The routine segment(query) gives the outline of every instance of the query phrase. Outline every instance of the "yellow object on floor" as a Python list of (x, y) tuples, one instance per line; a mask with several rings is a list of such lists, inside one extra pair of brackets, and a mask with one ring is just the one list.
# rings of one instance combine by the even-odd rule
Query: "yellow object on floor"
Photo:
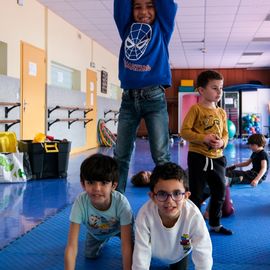
[(16, 152), (17, 142), (16, 133), (14, 132), (0, 132), (0, 152), (4, 153), (8, 152), (9, 153)]
[(45, 142), (46, 138), (46, 135), (42, 133), (37, 133), (34, 138), (33, 141), (33, 143), (40, 143)]

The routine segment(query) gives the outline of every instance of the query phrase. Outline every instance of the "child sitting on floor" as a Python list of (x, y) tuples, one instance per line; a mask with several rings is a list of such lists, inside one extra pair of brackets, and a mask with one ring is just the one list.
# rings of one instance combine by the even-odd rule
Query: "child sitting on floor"
[[(266, 179), (268, 172), (269, 167), (269, 163), (268, 154), (264, 151), (264, 147), (266, 144), (266, 140), (263, 134), (253, 134), (248, 138), (248, 142), (249, 148), (253, 151), (249, 159), (243, 162), (235, 164), (231, 166), (226, 168), (226, 176), (230, 178), (230, 185), (237, 184), (249, 184), (254, 187), (255, 187), (259, 184)], [(251, 163), (253, 167), (249, 170), (236, 170), (236, 168), (249, 166)]]

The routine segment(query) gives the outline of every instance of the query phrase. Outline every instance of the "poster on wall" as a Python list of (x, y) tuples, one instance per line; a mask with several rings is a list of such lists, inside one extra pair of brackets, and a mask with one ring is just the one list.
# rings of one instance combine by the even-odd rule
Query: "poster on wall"
[(29, 64), (28, 69), (29, 67), (28, 72), (29, 76), (35, 76), (36, 78), (37, 74), (37, 64), (33, 62), (29, 62)]
[(101, 93), (107, 94), (108, 77), (108, 73), (106, 71), (102, 70), (101, 73)]

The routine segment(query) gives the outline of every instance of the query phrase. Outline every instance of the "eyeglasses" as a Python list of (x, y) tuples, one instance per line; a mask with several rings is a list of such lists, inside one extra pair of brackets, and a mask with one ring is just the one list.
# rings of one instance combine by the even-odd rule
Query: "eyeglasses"
[(181, 192), (180, 190), (176, 190), (171, 193), (168, 193), (164, 191), (159, 191), (156, 193), (154, 193), (154, 196), (156, 196), (157, 200), (161, 202), (165, 202), (168, 199), (169, 195), (172, 199), (172, 200), (176, 201), (180, 201), (184, 198), (185, 192)]

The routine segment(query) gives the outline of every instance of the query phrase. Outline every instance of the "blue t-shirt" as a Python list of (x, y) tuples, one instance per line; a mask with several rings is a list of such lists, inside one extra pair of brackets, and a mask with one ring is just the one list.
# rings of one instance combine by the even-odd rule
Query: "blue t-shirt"
[(86, 226), (89, 233), (98, 240), (104, 240), (116, 235), (120, 233), (120, 225), (127, 225), (132, 223), (132, 211), (129, 203), (126, 197), (117, 191), (113, 191), (111, 205), (109, 209), (105, 211), (101, 211), (97, 209), (92, 205), (89, 197), (86, 192), (82, 192), (76, 199), (73, 205), (70, 216), (70, 221), (79, 224), (83, 224)]

